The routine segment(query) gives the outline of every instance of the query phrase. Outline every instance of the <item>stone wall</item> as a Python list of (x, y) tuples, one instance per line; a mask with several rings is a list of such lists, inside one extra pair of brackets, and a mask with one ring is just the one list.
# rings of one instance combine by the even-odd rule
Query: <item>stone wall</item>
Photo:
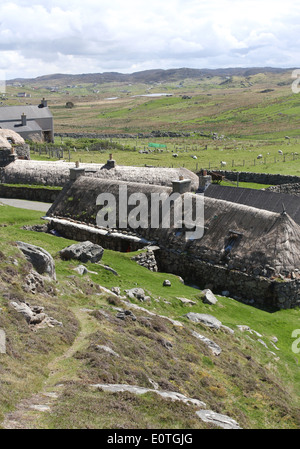
[(281, 193), (293, 195), (300, 196), (300, 181), (299, 183), (285, 184), (280, 185), (276, 186), (272, 186), (267, 189), (266, 190), (278, 193)]
[(109, 230), (104, 230), (80, 223), (71, 222), (63, 219), (49, 219), (49, 223), (48, 226), (49, 230), (53, 230), (60, 236), (73, 240), (80, 241), (84, 241), (88, 240), (101, 246), (106, 249), (122, 252), (127, 252), (136, 251), (143, 248), (150, 243), (145, 239), (136, 237), (125, 231), (121, 232), (112, 232)]
[(1, 149), (0, 152), (0, 167), (4, 167), (8, 165), (15, 160), (16, 156), (12, 154), (10, 149)]
[(55, 133), (54, 136), (60, 137), (71, 138), (75, 138), (75, 139), (79, 138), (100, 139), (128, 139), (133, 138), (131, 139), (142, 138), (151, 138), (168, 137), (173, 138), (188, 137), (194, 133), (186, 132), (181, 132), (163, 131), (157, 130), (149, 133), (126, 134), (122, 133), (116, 134), (105, 133), (107, 134), (89, 133)]
[(263, 184), (277, 185), (295, 183), (300, 183), (300, 177), (296, 176), (276, 174), (260, 173), (246, 172), (226, 171), (222, 170), (218, 170), (213, 173), (219, 173), (223, 175), (227, 179), (231, 181), (237, 181), (237, 175), (239, 175), (239, 182), (247, 182)]
[(0, 197), (5, 198), (23, 199), (31, 201), (36, 201), (48, 203), (53, 203), (57, 197), (61, 190), (54, 189), (38, 188), (25, 187), (11, 186), (0, 184)]
[(231, 270), (224, 267), (207, 263), (185, 254), (180, 254), (171, 250), (162, 249), (155, 252), (155, 255), (159, 270), (181, 276), (186, 283), (193, 283), (197, 285), (201, 288), (209, 288), (218, 294), (222, 294), (222, 291), (229, 291), (231, 297), (241, 301), (246, 302), (260, 308), (268, 310), (292, 308), (300, 305), (300, 280), (292, 280), (270, 279), (258, 276), (251, 276), (236, 270)]
[[(24, 145), (20, 145), (16, 146), (12, 149), (0, 149), (0, 167), (4, 167), (15, 161), (17, 158), (30, 160), (30, 149), (29, 145), (25, 144)], [(11, 152), (14, 151), (14, 153)]]
[(30, 158), (30, 146), (27, 144), (22, 144), (24, 145), (19, 145), (15, 147), (14, 146), (14, 150), (17, 155), (19, 159), (24, 159), (29, 160)]

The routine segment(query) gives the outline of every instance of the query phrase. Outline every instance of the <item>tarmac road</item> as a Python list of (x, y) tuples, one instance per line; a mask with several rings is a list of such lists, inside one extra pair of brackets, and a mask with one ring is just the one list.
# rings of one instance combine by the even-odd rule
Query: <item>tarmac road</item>
[(14, 207), (25, 209), (34, 210), (43, 212), (47, 212), (51, 206), (51, 204), (47, 203), (31, 201), (15, 199), (0, 198), (0, 203)]

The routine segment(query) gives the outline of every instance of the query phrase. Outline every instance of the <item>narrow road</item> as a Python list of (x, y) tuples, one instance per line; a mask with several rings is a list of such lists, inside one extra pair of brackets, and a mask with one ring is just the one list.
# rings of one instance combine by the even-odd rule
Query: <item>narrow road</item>
[(16, 199), (0, 198), (0, 203), (14, 207), (19, 208), (33, 210), (45, 212), (47, 212), (51, 206), (51, 203), (47, 203), (32, 201)]

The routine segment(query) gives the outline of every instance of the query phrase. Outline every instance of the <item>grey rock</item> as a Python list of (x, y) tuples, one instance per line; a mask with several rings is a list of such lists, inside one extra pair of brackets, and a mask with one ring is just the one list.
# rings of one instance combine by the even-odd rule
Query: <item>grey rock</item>
[(44, 313), (37, 313), (39, 314), (34, 314), (31, 319), (30, 322), (30, 324), (35, 324), (33, 325), (39, 324), (46, 318), (46, 314)]
[(202, 421), (213, 424), (224, 429), (241, 429), (241, 428), (236, 421), (232, 419), (225, 415), (214, 412), (210, 410), (200, 410), (196, 412), (197, 415)]
[(177, 299), (179, 299), (183, 304), (194, 305), (196, 304), (196, 302), (192, 300), (182, 297), (177, 297)]
[(163, 315), (159, 315), (135, 304), (122, 300), (122, 301), (127, 307), (137, 309), (135, 310), (140, 310), (152, 316), (157, 316), (161, 318), (165, 319), (171, 322), (174, 326), (183, 327), (182, 323), (178, 321), (172, 319), (168, 317)]
[(2, 329), (0, 329), (0, 354), (5, 354), (6, 352), (6, 334), (4, 330)]
[(121, 293), (121, 289), (118, 287), (112, 287), (111, 290), (112, 292), (119, 296)]
[(51, 279), (56, 279), (55, 266), (54, 260), (50, 254), (44, 249), (37, 246), (22, 242), (18, 241), (16, 244), (33, 266), (36, 271), (40, 274), (48, 275)]
[(27, 276), (26, 276), (24, 284), (22, 286), (23, 290), (30, 293), (35, 294), (39, 291), (43, 291), (44, 289), (44, 280), (42, 276), (40, 274), (33, 270), (31, 270)]
[(145, 296), (145, 291), (141, 288), (133, 288), (127, 291), (128, 296), (132, 299), (138, 299), (142, 301), (144, 300)]
[(62, 323), (44, 313), (44, 308), (40, 306), (34, 306), (32, 307), (27, 303), (11, 301), (10, 304), (15, 310), (23, 315), (29, 325), (35, 326), (39, 327), (47, 325), (50, 327), (58, 326), (62, 326)]
[(90, 386), (99, 389), (106, 391), (115, 392), (120, 392), (127, 391), (139, 395), (144, 394), (148, 392), (153, 392), (159, 395), (164, 398), (169, 399), (176, 401), (180, 401), (189, 404), (194, 405), (201, 408), (207, 405), (203, 402), (193, 398), (189, 398), (184, 395), (180, 393), (168, 391), (163, 391), (155, 389), (152, 389), (136, 386), (124, 384), (95, 384)]
[(268, 347), (266, 343), (261, 339), (256, 340), (261, 344), (267, 349), (268, 349)]
[(203, 291), (204, 295), (203, 302), (211, 305), (215, 305), (218, 301), (217, 299), (210, 289), (207, 289)]
[(110, 272), (116, 276), (119, 276), (117, 272), (112, 268), (106, 265), (100, 264), (99, 264), (101, 267)]
[(46, 316), (45, 321), (44, 319), (45, 324), (46, 324), (50, 327), (59, 326), (63, 326), (63, 323), (51, 317)]
[(30, 405), (30, 408), (37, 411), (42, 412), (47, 412), (51, 410), (50, 406), (46, 405)]
[(201, 335), (194, 331), (192, 331), (192, 335), (194, 336), (205, 344), (211, 350), (214, 355), (218, 356), (222, 351), (221, 349), (216, 343), (209, 339)]
[(96, 348), (100, 350), (102, 350), (114, 356), (119, 357), (120, 357), (119, 354), (112, 350), (112, 349), (105, 345), (96, 345)]
[(185, 315), (188, 319), (195, 323), (201, 323), (211, 328), (216, 329), (220, 329), (222, 325), (222, 323), (217, 319), (213, 316), (208, 314), (203, 314), (199, 313), (189, 312), (189, 313)]
[(88, 271), (86, 267), (82, 265), (77, 266), (75, 269), (74, 267), (74, 272), (75, 270), (78, 274), (83, 275), (87, 273)]
[(84, 241), (86, 242), (81, 242), (70, 246), (63, 249), (59, 253), (62, 259), (67, 260), (73, 259), (78, 260), (84, 263), (89, 262), (89, 261), (93, 263), (99, 262), (102, 258), (104, 250), (101, 246), (93, 243), (89, 241)]
[(163, 285), (164, 286), (171, 286), (171, 282), (168, 280), (164, 280)]
[(136, 321), (136, 316), (129, 310), (121, 310), (117, 313), (116, 317), (125, 321), (126, 317), (130, 318), (134, 321)]
[(28, 323), (30, 323), (30, 322), (33, 317), (34, 313), (31, 309), (29, 305), (25, 303), (18, 303), (14, 301), (11, 301), (10, 304), (15, 310), (23, 315)]

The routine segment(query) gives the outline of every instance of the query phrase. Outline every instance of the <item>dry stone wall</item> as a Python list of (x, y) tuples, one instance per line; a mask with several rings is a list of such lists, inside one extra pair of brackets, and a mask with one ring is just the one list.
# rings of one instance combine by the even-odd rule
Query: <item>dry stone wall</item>
[(264, 309), (286, 309), (300, 306), (300, 280), (276, 279), (271, 279), (260, 276), (252, 276), (236, 270), (231, 270), (222, 266), (207, 263), (186, 254), (179, 254), (175, 251), (164, 249), (155, 252), (155, 255), (159, 270), (175, 274), (180, 276), (184, 279), (185, 283), (193, 283), (203, 288), (209, 288), (220, 295), (224, 291), (232, 292), (233, 297), (238, 300), (245, 302)]
[(219, 173), (223, 175), (227, 179), (231, 181), (237, 181), (238, 176), (240, 182), (247, 182), (263, 184), (276, 185), (295, 183), (300, 183), (300, 177), (296, 176), (276, 174), (263, 173), (243, 172), (230, 171), (218, 170), (213, 173)]

